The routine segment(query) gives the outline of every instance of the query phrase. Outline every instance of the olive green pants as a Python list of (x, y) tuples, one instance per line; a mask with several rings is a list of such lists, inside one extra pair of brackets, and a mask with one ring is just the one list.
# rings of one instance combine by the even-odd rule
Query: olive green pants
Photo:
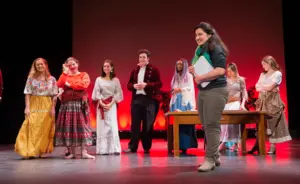
[(215, 88), (207, 90), (199, 90), (198, 97), (198, 113), (205, 132), (205, 137), (207, 142), (206, 151), (205, 157), (208, 159), (213, 161), (219, 157), (218, 147), (220, 143), (220, 123), (219, 123), (226, 103), (228, 99), (228, 91), (227, 87), (222, 87), (218, 88)]

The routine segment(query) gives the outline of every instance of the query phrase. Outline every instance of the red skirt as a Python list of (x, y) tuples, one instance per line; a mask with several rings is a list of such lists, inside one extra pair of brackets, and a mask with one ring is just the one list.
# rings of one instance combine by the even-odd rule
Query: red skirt
[(81, 100), (75, 101), (69, 101), (65, 103), (61, 104), (58, 116), (56, 123), (55, 142), (55, 146), (75, 146), (88, 145), (86, 146), (92, 145), (92, 132), (90, 126), (90, 116), (89, 107), (87, 103)]

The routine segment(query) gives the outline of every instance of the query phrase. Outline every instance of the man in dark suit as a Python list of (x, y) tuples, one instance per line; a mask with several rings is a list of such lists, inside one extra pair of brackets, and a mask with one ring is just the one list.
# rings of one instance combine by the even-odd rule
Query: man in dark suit
[(126, 87), (132, 92), (131, 111), (131, 138), (127, 150), (124, 150), (124, 152), (131, 152), (133, 153), (137, 151), (139, 142), (141, 122), (143, 122), (142, 125), (141, 139), (143, 148), (145, 153), (149, 153), (152, 145), (152, 139), (153, 125), (155, 121), (159, 106), (159, 102), (155, 98), (159, 90), (162, 86), (162, 83), (160, 79), (160, 75), (159, 71), (156, 67), (149, 63), (150, 53), (147, 49), (142, 49), (138, 51), (139, 62), (138, 66), (133, 69), (131, 73), (129, 81)]

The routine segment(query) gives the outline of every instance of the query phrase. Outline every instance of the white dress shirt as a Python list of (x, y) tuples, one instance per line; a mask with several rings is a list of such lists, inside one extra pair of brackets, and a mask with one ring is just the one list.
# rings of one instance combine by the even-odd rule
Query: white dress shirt
[[(146, 66), (142, 67), (141, 66), (138, 74), (138, 83), (143, 83), (145, 74)], [(146, 95), (146, 94), (144, 90), (145, 89), (140, 89), (142, 90), (138, 90), (137, 89), (136, 94), (141, 94)]]

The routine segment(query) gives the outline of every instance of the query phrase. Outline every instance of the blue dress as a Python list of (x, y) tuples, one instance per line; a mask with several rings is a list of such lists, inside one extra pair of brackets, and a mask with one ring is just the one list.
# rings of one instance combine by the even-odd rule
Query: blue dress
[[(188, 74), (188, 80), (189, 80), (187, 84), (184, 84), (180, 82), (177, 83), (176, 87), (180, 87), (183, 91), (182, 93), (178, 93), (173, 95), (171, 99), (170, 106), (170, 111), (172, 112), (180, 110), (181, 111), (186, 111), (193, 110), (195, 105), (195, 99), (194, 86), (193, 79), (192, 75)], [(179, 133), (180, 149), (182, 150), (186, 150), (189, 148), (197, 148), (198, 146), (197, 138), (195, 125), (180, 125), (179, 128)]]

